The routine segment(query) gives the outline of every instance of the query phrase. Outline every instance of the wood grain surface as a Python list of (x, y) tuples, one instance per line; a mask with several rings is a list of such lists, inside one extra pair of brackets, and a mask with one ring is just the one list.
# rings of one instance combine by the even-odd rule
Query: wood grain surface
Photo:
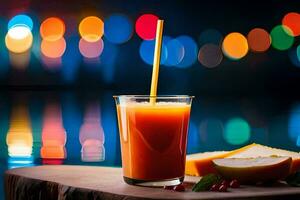
[[(5, 176), (5, 195), (7, 200), (48, 199), (58, 199), (62, 200), (66, 199), (101, 199), (120, 200), (124, 199), (128, 200), (147, 199), (197, 199), (201, 200), (216, 199), (300, 199), (300, 188), (287, 186), (279, 183), (270, 187), (243, 186), (238, 189), (231, 189), (227, 192), (201, 192), (197, 193), (192, 191), (190, 186), (186, 192), (177, 192), (166, 190), (159, 188), (150, 188), (127, 185), (123, 180), (121, 168), (81, 166), (72, 166), (64, 165), (54, 166), (46, 165), (35, 167), (14, 169), (6, 171)], [(200, 179), (198, 177), (185, 176), (185, 184), (191, 186)]]

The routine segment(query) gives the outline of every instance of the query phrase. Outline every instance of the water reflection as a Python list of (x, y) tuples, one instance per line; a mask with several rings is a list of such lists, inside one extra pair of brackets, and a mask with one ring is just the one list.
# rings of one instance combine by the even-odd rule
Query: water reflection
[(101, 125), (101, 121), (100, 110), (99, 104), (96, 102), (92, 102), (94, 103), (89, 103), (86, 107), (83, 124), (80, 129), (80, 135), (79, 139), (82, 146), (81, 153), (81, 160), (85, 162), (91, 162), (104, 161), (105, 157), (104, 138), (105, 138), (103, 128)]
[(26, 103), (17, 102), (12, 109), (11, 115), (10, 126), (6, 137), (6, 141), (8, 148), (8, 156), (9, 154), (8, 163), (8, 168), (13, 168), (21, 166), (31, 166), (33, 163), (32, 149), (33, 145), (33, 139), (32, 135), (31, 122), (30, 123), (28, 108)]
[(66, 148), (65, 149), (66, 139), (66, 133), (64, 128), (63, 125), (62, 117), (60, 105), (56, 102), (48, 102), (45, 107), (43, 123), (42, 134), (42, 147), (40, 152), (44, 164), (62, 164), (64, 159), (67, 157)]

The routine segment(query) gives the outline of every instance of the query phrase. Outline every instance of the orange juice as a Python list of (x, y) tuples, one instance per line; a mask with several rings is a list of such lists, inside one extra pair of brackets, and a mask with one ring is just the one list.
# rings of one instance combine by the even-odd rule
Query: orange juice
[(178, 178), (182, 181), (184, 176), (186, 151), (187, 136), (191, 105), (180, 102), (160, 102), (153, 104), (146, 102), (138, 102), (134, 103), (122, 104), (117, 105), (117, 109), (122, 153), (122, 162), (124, 177), (126, 182), (126, 178), (142, 181), (148, 181), (165, 180)]

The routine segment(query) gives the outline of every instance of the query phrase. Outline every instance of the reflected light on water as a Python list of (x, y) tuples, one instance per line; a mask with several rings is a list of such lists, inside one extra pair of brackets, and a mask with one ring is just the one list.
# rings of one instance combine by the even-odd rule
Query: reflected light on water
[(62, 118), (61, 109), (59, 104), (55, 102), (50, 102), (52, 103), (47, 103), (45, 108), (44, 115), (42, 131), (42, 147), (40, 152), (41, 156), (41, 158), (46, 159), (65, 159), (67, 155), (66, 154), (65, 143), (66, 145), (66, 134), (65, 130), (63, 126)]
[(41, 51), (44, 56), (51, 58), (57, 58), (62, 57), (66, 49), (66, 42), (64, 38), (62, 36), (61, 38), (55, 41), (42, 40), (41, 45)]
[(105, 154), (104, 141), (105, 139), (103, 127), (101, 125), (100, 107), (99, 107), (98, 103), (94, 102), (87, 105), (84, 117), (84, 121), (83, 124), (80, 129), (80, 137), (79, 135), (80, 142), (82, 146), (81, 153), (81, 157), (82, 161), (87, 162), (93, 162), (104, 161), (105, 159)]
[(9, 52), (9, 57), (11, 66), (15, 69), (18, 70), (24, 70), (28, 67), (30, 60), (30, 51), (28, 51), (21, 53), (17, 53)]
[(10, 157), (30, 157), (32, 153), (32, 148), (33, 142), (31, 126), (29, 119), (29, 114), (26, 105), (25, 105), (19, 104), (21, 105), (15, 105), (13, 108), (11, 116), (10, 126), (9, 130), (7, 134), (6, 140), (8, 147), (8, 152)]
[(233, 145), (239, 145), (244, 144), (249, 141), (251, 135), (251, 130), (249, 125), (248, 122), (241, 118), (232, 118), (227, 122), (225, 126), (224, 137), (225, 141)]

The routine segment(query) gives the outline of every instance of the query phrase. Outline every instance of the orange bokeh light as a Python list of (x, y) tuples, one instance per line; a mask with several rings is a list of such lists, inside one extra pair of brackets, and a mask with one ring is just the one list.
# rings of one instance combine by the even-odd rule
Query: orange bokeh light
[(294, 36), (299, 36), (300, 34), (300, 14), (295, 12), (291, 12), (287, 14), (286, 14), (282, 20), (282, 24), (286, 26), (291, 29), (293, 37)]
[(65, 25), (63, 21), (59, 18), (55, 17), (50, 17), (43, 21), (40, 27), (40, 34), (42, 38), (42, 39), (50, 41), (55, 41), (60, 39), (64, 35), (65, 31)]
[(103, 21), (99, 18), (94, 16), (90, 16), (85, 18), (80, 22), (79, 27), (79, 32), (82, 38), (89, 42), (95, 42), (99, 40), (102, 36), (104, 32), (104, 25)]
[(259, 28), (254, 28), (249, 32), (247, 37), (248, 41), (249, 47), (253, 52), (263, 52), (267, 50), (270, 47), (271, 43), (271, 38), (269, 34), (266, 30)]
[(41, 45), (41, 52), (42, 52), (44, 56), (51, 58), (57, 58), (61, 57), (64, 53), (66, 48), (66, 42), (64, 38), (63, 37), (58, 40), (54, 41), (42, 40)]
[(222, 49), (225, 55), (230, 58), (235, 60), (239, 59), (243, 57), (247, 54), (248, 50), (248, 45), (247, 40), (242, 34), (237, 32), (234, 32), (229, 34), (223, 39)]

